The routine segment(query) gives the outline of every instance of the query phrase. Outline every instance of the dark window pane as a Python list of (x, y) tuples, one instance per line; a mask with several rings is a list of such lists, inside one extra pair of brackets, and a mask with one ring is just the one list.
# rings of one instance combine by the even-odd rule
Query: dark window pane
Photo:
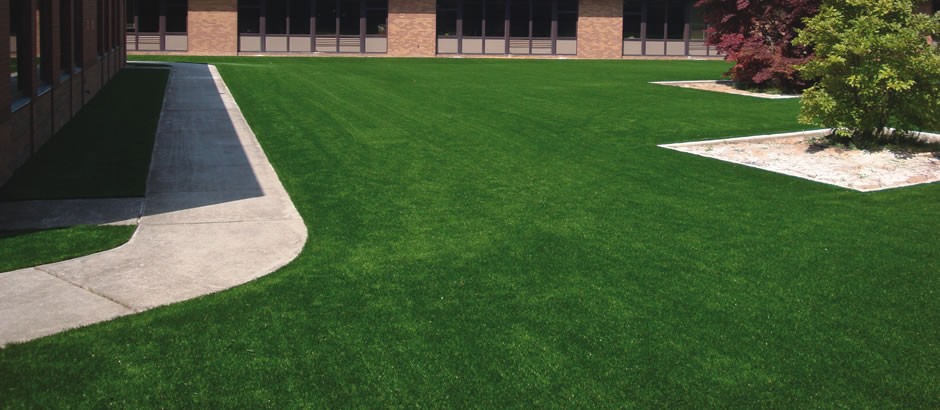
[(668, 16), (667, 21), (668, 25), (667, 34), (668, 39), (680, 40), (684, 38), (685, 12), (685, 0), (670, 0), (668, 3)]
[(458, 6), (458, 4), (457, 0), (440, 0), (437, 2), (437, 6), (438, 10), (456, 10)]
[(74, 61), (76, 67), (83, 67), (83, 8), (84, 0), (74, 0), (73, 2), (74, 18), (72, 22), (73, 32), (74, 34), (73, 39)]
[(644, 0), (624, 0), (624, 15), (633, 14), (640, 14), (642, 11), (642, 4)]
[(69, 30), (70, 18), (70, 6), (71, 0), (59, 0), (59, 20), (61, 25), (60, 30), (60, 70), (63, 72), (71, 72), (71, 30)]
[(155, 33), (159, 32), (160, 6), (158, 1), (153, 1), (143, 0), (138, 2), (138, 26), (140, 32), (151, 33)]
[(558, 31), (557, 33), (558, 37), (568, 37), (573, 38), (577, 37), (577, 29), (578, 15), (574, 13), (562, 13), (558, 15)]
[(289, 6), (290, 20), (290, 34), (310, 34), (310, 0), (290, 0)]
[(465, 0), (463, 14), (463, 36), (482, 36), (483, 4), (483, 0)]
[(167, 0), (166, 13), (166, 31), (173, 33), (183, 33), (187, 32), (187, 20), (188, 4), (187, 0)]
[(14, 47), (11, 51), (11, 78), (12, 98), (14, 101), (28, 95), (26, 91), (28, 83), (25, 78), (25, 74), (30, 68), (25, 66), (28, 60), (27, 55), (30, 49), (29, 37), (27, 34), (29, 29), (30, 23), (27, 4), (22, 1), (9, 1), (10, 9), (10, 33), (13, 40), (10, 45)]
[(510, 14), (510, 37), (522, 37), (527, 38), (529, 34), (529, 1), (525, 0), (512, 0)]
[(133, 32), (137, 29), (135, 25), (135, 18), (137, 13), (136, 0), (127, 0), (126, 5), (126, 32)]
[(266, 34), (274, 34), (272, 35), (286, 34), (286, 0), (268, 0), (267, 5), (265, 19), (265, 27)]
[(532, 12), (533, 28), (533, 37), (538, 37), (547, 38), (551, 37), (552, 15), (551, 2), (535, 2)]
[(637, 14), (638, 15), (626, 15), (624, 18), (623, 37), (626, 39), (639, 39), (641, 34), (641, 16)]
[(317, 0), (316, 5), (316, 34), (332, 35), (336, 35), (336, 2), (333, 0)]
[(698, 7), (693, 7), (691, 11), (690, 24), (690, 39), (697, 41), (705, 41), (707, 25), (704, 20), (704, 11)]
[(491, 37), (503, 37), (505, 32), (505, 0), (487, 0), (485, 16), (486, 20), (486, 36)]
[(388, 0), (367, 0), (366, 5), (367, 9), (383, 9), (387, 11), (388, 5)]
[(666, 12), (665, 8), (666, 6), (665, 2), (649, 2), (647, 14), (647, 39), (664, 39), (665, 29), (664, 27)]
[(51, 34), (51, 0), (39, 0), (37, 9), (39, 25), (36, 28), (36, 34), (39, 44), (39, 48), (36, 61), (36, 67), (39, 77), (40, 82), (47, 84), (52, 82), (52, 72), (50, 64), (52, 59), (52, 38), (47, 34)]
[(359, 0), (342, 0), (340, 12), (340, 35), (360, 35), (360, 23), (361, 9)]
[(260, 33), (260, 0), (239, 0), (238, 19), (238, 23), (239, 33), (248, 34), (255, 34)]
[(578, 0), (558, 0), (558, 11), (561, 12), (574, 12), (574, 13), (578, 12)]
[(387, 35), (387, 10), (385, 9), (367, 10), (367, 20), (366, 24), (367, 30), (366, 34), (371, 35)]
[(457, 36), (457, 11), (438, 11), (437, 16), (437, 36)]

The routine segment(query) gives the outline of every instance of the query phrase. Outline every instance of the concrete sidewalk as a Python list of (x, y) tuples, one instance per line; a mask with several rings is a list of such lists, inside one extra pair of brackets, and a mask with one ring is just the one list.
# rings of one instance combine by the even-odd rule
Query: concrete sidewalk
[[(146, 196), (141, 207), (138, 230), (127, 244), (112, 250), (68, 261), (0, 274), (0, 346), (13, 342), (21, 342), (233, 287), (274, 271), (297, 257), (306, 240), (308, 231), (215, 67), (195, 64), (173, 64), (156, 140)], [(117, 206), (119, 214), (97, 219), (114, 221), (133, 219), (134, 202)]]

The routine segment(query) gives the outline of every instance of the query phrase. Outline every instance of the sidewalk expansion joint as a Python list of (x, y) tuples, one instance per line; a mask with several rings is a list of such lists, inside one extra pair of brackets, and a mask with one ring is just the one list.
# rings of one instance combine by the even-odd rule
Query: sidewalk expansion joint
[(32, 268), (50, 276), (91, 294), (116, 304), (134, 313), (139, 313), (139, 310), (129, 305), (106, 295), (98, 292), (90, 288), (86, 287), (57, 275), (53, 272), (44, 269), (44, 266), (39, 266)]

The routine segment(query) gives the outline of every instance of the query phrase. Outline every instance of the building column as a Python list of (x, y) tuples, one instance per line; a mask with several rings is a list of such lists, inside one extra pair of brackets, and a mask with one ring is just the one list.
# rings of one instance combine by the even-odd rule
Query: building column
[(188, 53), (198, 55), (237, 55), (238, 39), (237, 0), (188, 0), (188, 21), (187, 25)]
[(389, 0), (388, 8), (388, 56), (399, 56), (430, 57), (436, 54), (435, 46), (436, 32), (436, 0)]
[(623, 38), (623, 0), (580, 0), (577, 38), (578, 42), (578, 57), (590, 59), (618, 59), (622, 57)]

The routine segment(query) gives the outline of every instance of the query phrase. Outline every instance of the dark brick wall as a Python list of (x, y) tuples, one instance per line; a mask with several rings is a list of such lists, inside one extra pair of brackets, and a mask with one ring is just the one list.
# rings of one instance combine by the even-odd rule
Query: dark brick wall
[[(52, 19), (45, 36), (52, 40), (51, 64), (53, 71), (51, 89), (40, 90), (38, 77), (26, 74), (23, 79), (29, 82), (29, 101), (12, 112), (12, 92), (9, 81), (0, 81), (0, 107), (8, 107), (0, 110), (0, 185), (8, 180), (15, 170), (23, 164), (61, 129), (125, 64), (125, 53), (123, 49), (123, 0), (108, 0), (104, 2), (110, 22), (98, 22), (97, 0), (81, 0), (82, 15), (81, 28), (83, 49), (81, 55), (75, 55), (75, 60), (81, 62), (81, 68), (70, 71), (60, 71), (60, 47), (71, 47), (73, 44), (61, 44), (60, 29), (70, 27), (59, 23), (59, 1), (53, 0), (50, 12)], [(39, 0), (0, 0), (0, 77), (9, 79), (10, 51), (9, 30), (11, 1), (23, 1), (35, 11)], [(107, 30), (107, 44), (103, 56), (98, 55), (98, 29)], [(24, 56), (32, 65), (34, 57), (25, 52)]]

